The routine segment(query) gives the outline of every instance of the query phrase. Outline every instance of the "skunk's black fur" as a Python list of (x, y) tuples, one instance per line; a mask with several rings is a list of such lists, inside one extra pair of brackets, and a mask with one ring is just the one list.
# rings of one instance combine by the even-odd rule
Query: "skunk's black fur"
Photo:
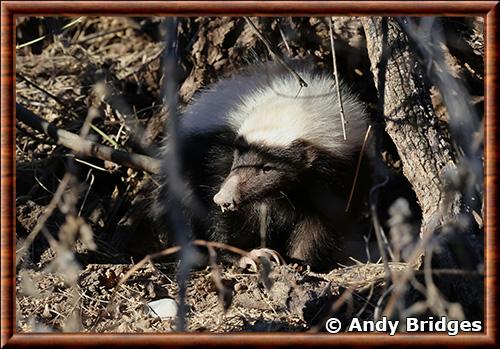
[[(329, 270), (339, 262), (345, 262), (352, 251), (347, 247), (351, 241), (359, 242), (359, 249), (364, 252), (364, 243), (359, 230), (360, 215), (367, 189), (369, 160), (365, 158), (350, 210), (345, 211), (367, 125), (362, 104), (341, 84), (346, 122), (347, 140), (343, 140), (338, 105), (334, 83), (332, 77), (303, 70), (298, 71), (310, 85), (297, 97), (297, 81), (288, 72), (267, 65), (222, 81), (211, 90), (202, 92), (181, 117), (178, 147), (182, 164), (181, 173), (187, 189), (183, 194), (181, 201), (194, 238), (223, 242), (248, 250), (261, 247), (263, 227), (266, 247), (276, 250), (289, 260), (299, 260), (318, 270)], [(167, 174), (170, 147), (164, 147), (165, 170), (159, 181), (164, 185), (160, 188), (154, 212), (168, 233), (171, 229), (168, 214), (172, 200), (172, 189), (178, 189), (179, 183), (172, 183)], [(307, 128), (302, 138), (300, 127)], [(294, 131), (299, 137), (290, 136)], [(260, 107), (265, 115), (259, 114)]]

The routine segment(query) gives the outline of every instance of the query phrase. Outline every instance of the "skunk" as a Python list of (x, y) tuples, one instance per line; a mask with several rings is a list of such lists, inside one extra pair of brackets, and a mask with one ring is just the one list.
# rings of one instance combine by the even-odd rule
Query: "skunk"
[[(293, 68), (308, 85), (302, 88), (297, 78), (291, 71), (273, 63), (253, 65), (240, 73), (220, 81), (208, 89), (199, 92), (180, 116), (177, 139), (181, 165), (180, 172), (187, 189), (183, 190), (182, 205), (191, 225), (192, 237), (222, 242), (248, 250), (263, 247), (274, 249), (288, 260), (303, 262), (315, 270), (329, 270), (339, 262), (345, 262), (351, 253), (346, 247), (349, 241), (358, 239), (358, 249), (364, 250), (363, 239), (355, 238), (366, 187), (359, 181), (350, 209), (345, 211), (355, 175), (356, 163), (362, 147), (368, 125), (364, 106), (344, 84), (339, 84), (345, 118), (345, 139), (334, 77), (330, 74), (316, 72), (304, 66)], [(156, 202), (156, 214), (167, 216), (171, 202), (171, 191), (178, 190), (179, 183), (172, 183), (165, 170), (161, 180), (162, 186)], [(167, 144), (161, 152), (165, 169), (172, 165)], [(360, 171), (363, 177), (371, 172), (365, 169)]]

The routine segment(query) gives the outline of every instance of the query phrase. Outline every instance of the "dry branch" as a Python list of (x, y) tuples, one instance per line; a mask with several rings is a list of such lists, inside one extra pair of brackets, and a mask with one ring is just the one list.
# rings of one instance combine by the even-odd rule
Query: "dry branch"
[(138, 154), (134, 154), (110, 148), (85, 139), (73, 133), (58, 128), (54, 125), (44, 120), (20, 104), (16, 104), (16, 118), (36, 130), (45, 134), (56, 141), (60, 144), (74, 151), (80, 155), (89, 156), (104, 160), (113, 162), (117, 164), (133, 168), (147, 171), (154, 174), (159, 173), (160, 166), (160, 162), (156, 159), (146, 156)]

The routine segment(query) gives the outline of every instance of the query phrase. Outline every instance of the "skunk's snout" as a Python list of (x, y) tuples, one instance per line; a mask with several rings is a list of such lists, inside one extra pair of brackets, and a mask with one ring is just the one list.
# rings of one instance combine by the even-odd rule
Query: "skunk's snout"
[(229, 211), (233, 211), (237, 210), (239, 202), (239, 192), (238, 188), (239, 182), (239, 175), (233, 174), (228, 177), (223, 183), (218, 193), (213, 197), (213, 202), (221, 208), (222, 212)]

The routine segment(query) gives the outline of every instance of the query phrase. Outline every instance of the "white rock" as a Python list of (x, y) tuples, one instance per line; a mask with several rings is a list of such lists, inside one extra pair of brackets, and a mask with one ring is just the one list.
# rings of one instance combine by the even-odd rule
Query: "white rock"
[(161, 319), (165, 319), (175, 317), (177, 313), (178, 307), (174, 299), (167, 298), (156, 300), (147, 304), (150, 309), (150, 314), (155, 315), (161, 318)]

